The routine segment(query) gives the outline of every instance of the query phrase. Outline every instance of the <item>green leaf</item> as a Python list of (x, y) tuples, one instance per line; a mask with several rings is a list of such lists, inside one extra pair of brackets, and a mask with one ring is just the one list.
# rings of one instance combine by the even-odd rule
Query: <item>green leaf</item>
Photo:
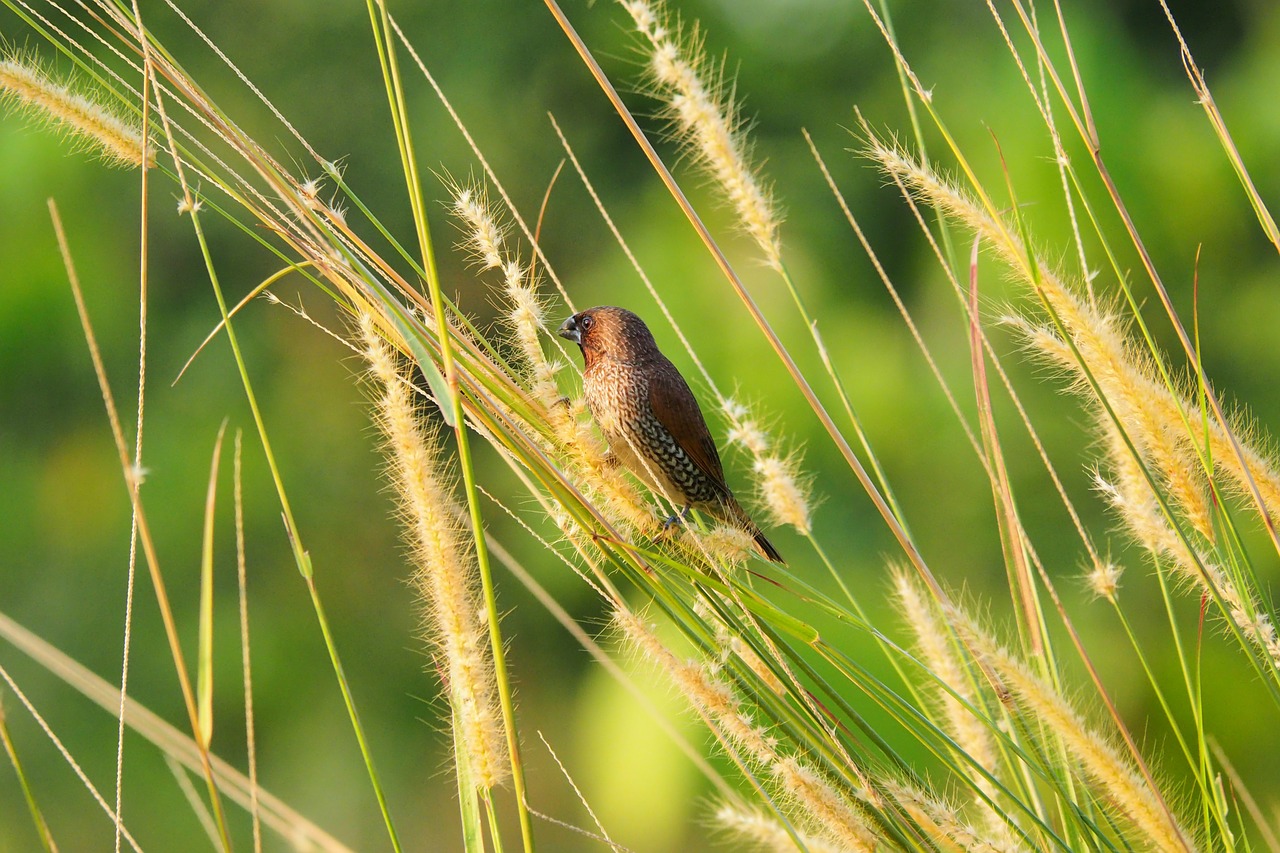
[(213, 670), (212, 666), (213, 644), (213, 541), (218, 473), (223, 440), (227, 423), (224, 419), (218, 433), (212, 458), (206, 499), (201, 557), (201, 578), (199, 616), (199, 635), (197, 673), (197, 735), (203, 747), (207, 749), (211, 741), (213, 729), (212, 695), (213, 691)]

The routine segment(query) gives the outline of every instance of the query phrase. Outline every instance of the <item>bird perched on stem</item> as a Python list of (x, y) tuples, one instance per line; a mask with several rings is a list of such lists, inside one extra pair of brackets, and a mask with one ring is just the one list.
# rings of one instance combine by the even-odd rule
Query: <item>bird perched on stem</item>
[(752, 537), (760, 553), (768, 559), (782, 564), (783, 558), (738, 503), (726, 483), (719, 455), (695, 396), (675, 366), (659, 350), (649, 329), (637, 314), (619, 307), (599, 306), (568, 317), (557, 333), (580, 346), (584, 359), (584, 395), (588, 407), (616, 459), (643, 482), (683, 508), (669, 523), (684, 519), (692, 508), (742, 527)]

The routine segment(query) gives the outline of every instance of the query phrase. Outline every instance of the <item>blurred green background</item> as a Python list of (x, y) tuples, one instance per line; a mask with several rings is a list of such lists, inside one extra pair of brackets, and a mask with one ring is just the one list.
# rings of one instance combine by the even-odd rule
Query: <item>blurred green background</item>
[[(971, 408), (966, 344), (954, 297), (897, 195), (851, 149), (855, 104), (875, 127), (910, 131), (889, 52), (860, 5), (832, 0), (725, 0), (678, 4), (686, 20), (700, 20), (709, 52), (735, 69), (756, 152), (785, 209), (784, 251), (934, 572), (1001, 615), (1008, 601), (989, 488), (889, 299), (823, 183), (799, 132), (807, 127), (966, 406)], [(5, 115), (0, 133), (0, 609), (112, 681), (119, 678), (129, 527), (128, 501), (44, 202), (58, 200), (124, 421), (133, 424), (137, 350), (138, 174), (108, 170), (28, 122)], [(721, 384), (757, 403), (816, 474), (816, 532), (878, 619), (890, 627), (885, 564), (894, 543), (541, 4), (508, 2), (394, 4), (399, 19), (526, 216), (533, 218), (561, 155), (546, 112), (555, 113), (619, 224)], [(178, 190), (158, 176), (152, 186), (150, 338), (144, 497), (189, 655), (195, 654), (200, 528), (210, 453), (220, 422), (245, 431), (245, 494), (257, 729), (261, 783), (356, 849), (385, 849), (385, 835), (302, 582), (292, 565), (276, 502), (226, 341), (218, 338), (176, 386), (170, 382), (219, 316), (189, 223), (175, 214)], [(407, 850), (460, 849), (452, 777), (433, 667), (422, 646), (402, 548), (353, 355), (294, 315), (259, 300), (237, 326), (352, 686)], [(1220, 391), (1248, 407), (1268, 435), (1280, 421), (1277, 263), (1187, 83), (1166, 21), (1153, 1), (1064, 3), (1109, 165), (1185, 320), (1198, 247), (1204, 363)], [(502, 569), (497, 573), (534, 809), (582, 826), (590, 822), (536, 733), (545, 735), (616, 841), (640, 851), (689, 850), (707, 845), (708, 785), (639, 708)], [(325, 157), (344, 160), (348, 182), (406, 242), (413, 233), (364, 4), (329, 0), (180, 3)], [(999, 34), (982, 3), (906, 1), (889, 4), (906, 53), (990, 187), (1002, 187), (997, 142), (1046, 256), (1075, 267), (1052, 151)], [(1212, 3), (1172, 3), (1264, 199), (1280, 198), (1280, 7), (1264, 0)], [(1090, 602), (1079, 581), (1082, 554), (1023, 434), (1010, 419), (1004, 428), (1013, 477), (1031, 533), (1138, 739), (1159, 757), (1171, 738), (1130, 659), (1105, 653), (1123, 638), (1106, 608)], [(1148, 648), (1167, 645), (1148, 567), (1089, 494), (1090, 418), (1049, 374), (1014, 357), (1009, 364), (1090, 531), (1129, 566), (1124, 590)], [(573, 176), (557, 183), (542, 228), (547, 253), (579, 306), (615, 302), (656, 318), (654, 308)], [(65, 850), (109, 850), (112, 827), (8, 690), (1, 691), (8, 721), (56, 838)], [(115, 722), (3, 643), (0, 659), (110, 801), (114, 775)], [(202, 832), (155, 749), (127, 736), (125, 822), (146, 849), (200, 849)], [(216, 752), (244, 767), (229, 467), (224, 463), (218, 536)], [(264, 110), (162, 4), (142, 4), (150, 26), (232, 117), (285, 160), (317, 173)], [(1208, 722), (1272, 816), (1280, 799), (1273, 707), (1213, 701)], [(695, 176), (679, 171), (768, 315), (824, 395), (820, 364), (786, 295)], [(137, 579), (131, 694), (178, 725), (185, 718), (146, 571)], [(614, 4), (569, 2), (566, 9), (636, 112), (651, 115), (626, 17)], [(604, 627), (597, 597), (492, 507), (491, 529), (585, 626)], [(421, 163), (461, 178), (479, 170), (428, 88), (410, 74)], [(274, 259), (224, 222), (206, 217), (219, 275), (234, 300), (277, 269)], [(493, 320), (495, 296), (448, 246), (458, 235), (439, 203), (431, 215), (448, 288), (483, 324)], [(13, 773), (0, 768), (0, 851), (28, 851), (38, 844)], [(1230, 694), (1249, 672), (1213, 629), (1205, 640), (1206, 696)], [(639, 681), (697, 745), (708, 739), (675, 695), (639, 666)], [(794, 533), (769, 531), (799, 574), (832, 585)], [(323, 295), (288, 282), (275, 291), (332, 326), (340, 323)], [(489, 490), (526, 504), (502, 463), (482, 448), (479, 463)], [(573, 832), (539, 821), (543, 850), (599, 849)], [(10, 12), (0, 14), (3, 41), (53, 56)], [(992, 272), (985, 283), (994, 308), (1021, 295)], [(1134, 257), (1112, 231), (1143, 298), (1153, 301)], [(730, 483), (747, 488), (744, 459), (729, 451)], [(656, 329), (660, 342), (693, 378), (668, 329)], [(1257, 549), (1264, 578), (1276, 577), (1274, 554)], [(1157, 305), (1147, 313), (1166, 345), (1171, 339)], [(231, 808), (237, 840), (246, 845), (248, 819)], [(447, 197), (431, 178), (428, 197)]]

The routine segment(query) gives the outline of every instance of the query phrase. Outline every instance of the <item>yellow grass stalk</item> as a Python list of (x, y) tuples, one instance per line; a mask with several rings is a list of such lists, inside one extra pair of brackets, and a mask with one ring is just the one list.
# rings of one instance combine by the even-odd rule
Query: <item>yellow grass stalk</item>
[(378, 335), (373, 318), (366, 313), (360, 317), (360, 329), (370, 373), (378, 383), (377, 418), (386, 439), (390, 471), (397, 490), (415, 567), (412, 583), (423, 609), (423, 634), (435, 649), (437, 666), (450, 697), (458, 741), (464, 745), (466, 754), (455, 758), (468, 764), (469, 778), (485, 791), (504, 782), (510, 771), (493, 663), (488, 653), (488, 626), (479, 593), (479, 579), (472, 550), (463, 545), (463, 532), (434, 436), (424, 427), (411, 397), (411, 384), (398, 367), (389, 345)]
[(971, 826), (957, 810), (943, 799), (894, 780), (888, 780), (882, 789), (901, 806), (938, 846), (939, 850), (962, 851), (969, 853), (1011, 853), (1025, 849), (1025, 845), (1014, 840), (1004, 822), (981, 829)]
[(644, 50), (656, 97), (664, 102), (675, 136), (711, 178), (732, 207), (746, 233), (756, 242), (769, 266), (782, 270), (781, 247), (778, 232), (781, 218), (774, 205), (771, 190), (762, 184), (750, 160), (750, 151), (737, 106), (732, 97), (731, 88), (704, 53), (696, 30), (687, 38), (682, 38), (679, 24), (670, 20), (662, 3), (645, 0), (619, 0), (645, 41)]
[[(712, 817), (714, 825), (725, 833), (732, 841), (756, 849), (781, 853), (793, 853), (797, 848), (795, 837), (774, 817), (759, 809), (731, 803), (724, 803), (717, 807)], [(799, 840), (810, 853), (840, 853), (844, 848), (821, 839), (800, 833)]]
[[(1250, 480), (1256, 484), (1267, 514), (1280, 518), (1280, 464), (1250, 446), (1238, 424), (1231, 427), (1241, 445), (1239, 455), (1225, 427), (1211, 417), (1206, 419), (1187, 395), (1169, 389), (1149, 354), (1135, 346), (1125, 335), (1125, 320), (1102, 304), (1089, 302), (1053, 270), (1039, 263), (1032, 270), (1026, 248), (1010, 223), (997, 219), (966, 193), (898, 149), (872, 137), (866, 150), (890, 176), (981, 235), (1025, 282), (1031, 283), (1062, 325), (1075, 351), (1059, 335), (1057, 330), (1026, 324), (1030, 340), (1071, 373), (1080, 389), (1087, 390), (1086, 369), (1131, 440), (1187, 521), (1208, 540), (1213, 537), (1212, 514), (1205, 490), (1205, 476), (1197, 449), (1206, 444), (1216, 470), (1226, 474), (1237, 493), (1248, 496)], [(1205, 422), (1205, 435), (1198, 429)]]
[(811, 533), (811, 516), (812, 502), (809, 497), (810, 479), (799, 472), (799, 463), (794, 454), (786, 456), (773, 452), (770, 437), (747, 407), (732, 398), (725, 398), (720, 407), (731, 425), (726, 439), (732, 444), (739, 444), (751, 454), (758, 492), (773, 521), (780, 525), (791, 525), (805, 537)]
[[(915, 634), (917, 652), (921, 661), (949, 690), (937, 689), (936, 694), (944, 715), (946, 730), (969, 760), (993, 776), (998, 776), (999, 761), (989, 728), (964, 703), (977, 708), (985, 707), (983, 701), (977, 696), (970, 676), (955, 653), (950, 633), (945, 628), (935, 607), (930, 603), (915, 576), (899, 566), (893, 573), (895, 591), (902, 610), (902, 617)], [(971, 782), (986, 795), (986, 800), (980, 800), (987, 826), (994, 833), (1007, 833), (1007, 826), (1002, 818), (993, 811), (988, 801), (996, 799), (997, 791), (989, 778), (980, 773), (972, 770), (967, 773)], [(968, 762), (963, 762), (961, 767), (968, 768)]]
[(860, 809), (835, 787), (825, 774), (800, 757), (783, 753), (778, 741), (754, 721), (749, 708), (742, 703), (732, 685), (719, 676), (703, 661), (680, 661), (660, 640), (641, 615), (615, 608), (614, 621), (621, 634), (631, 646), (666, 672), (697, 712), (748, 760), (767, 771), (784, 795), (791, 818), (801, 822), (817, 834), (850, 850), (871, 852), (877, 848), (877, 839)]
[(1040, 727), (1052, 733), (1079, 766), (1081, 774), (1098, 802), (1113, 808), (1131, 834), (1129, 839), (1145, 849), (1186, 852), (1195, 848), (1189, 836), (1177, 822), (1162, 797), (1148, 784), (1121, 752), (1114, 747), (1105, 736), (1094, 730), (1077, 710), (1050, 685), (1030, 671), (1023, 662), (1002, 647), (968, 615), (954, 606), (946, 606), (945, 613), (964, 641), (1000, 679), (1000, 689)]
[(72, 84), (57, 81), (33, 60), (18, 54), (11, 54), (0, 60), (0, 103), (42, 121), (46, 121), (84, 149), (97, 152), (108, 165), (133, 168), (153, 165), (155, 151), (143, 141), (141, 130), (127, 119), (117, 114), (93, 95), (75, 91)]
[(1264, 607), (1247, 593), (1240, 590), (1231, 577), (1204, 549), (1195, 549), (1170, 526), (1144, 473), (1115, 430), (1105, 424), (1101, 427), (1108, 438), (1110, 477), (1100, 474), (1094, 479), (1098, 489), (1118, 513), (1133, 536), (1153, 557), (1164, 560), (1178, 575), (1208, 594), (1216, 590), (1231, 618), (1249, 642), (1270, 659), (1275, 666), (1280, 667), (1280, 638)]

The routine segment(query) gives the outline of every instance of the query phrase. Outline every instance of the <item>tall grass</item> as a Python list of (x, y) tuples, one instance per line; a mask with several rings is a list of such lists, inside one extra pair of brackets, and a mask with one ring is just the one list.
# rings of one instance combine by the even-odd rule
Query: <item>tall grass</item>
[[(857, 113), (844, 151), (823, 152), (805, 133), (812, 164), (891, 297), (954, 418), (936, 427), (973, 452), (984, 482), (960, 495), (939, 487), (930, 499), (993, 507), (982, 530), (923, 531), (947, 514), (895, 495), (896, 475), (858, 409), (858, 370), (828, 342), (848, 321), (815, 298), (789, 249), (779, 187), (757, 156), (728, 63), (709, 57), (701, 29), (664, 5), (636, 0), (574, 12), (574, 19), (610, 15), (634, 29), (617, 43), (588, 44), (553, 0), (546, 9), (723, 277), (725, 320), (710, 328), (677, 308), (678, 284), (655, 281), (595, 186), (603, 166), (584, 163), (558, 122), (548, 127), (653, 304), (640, 305), (697, 386), (721, 448), (741, 450), (761, 514), (794, 532), (786, 566), (760, 562), (742, 530), (705, 518), (664, 526), (669, 510), (615, 465), (581, 401), (578, 356), (553, 334), (576, 289), (540, 241), (541, 214), (520, 208), (387, 5), (369, 0), (370, 48), (382, 77), (405, 198), (368, 198), (224, 57), (226, 73), (266, 106), (277, 123), (251, 135), (150, 29), (137, 4), (92, 0), (81, 7), (5, 0), (37, 46), (2, 63), (6, 99), (114, 152), (127, 137), (144, 180), (178, 196), (222, 318), (210, 347), (228, 343), (276, 493), (277, 512), (367, 776), (331, 780), (342, 791), (367, 784), (391, 848), (536, 849), (543, 833), (623, 850), (628, 842), (591, 808), (594, 793), (557, 757), (583, 807), (548, 815), (526, 756), (540, 741), (521, 715), (521, 687), (539, 676), (504, 626), (504, 599), (521, 583), (611, 672), (652, 672), (710, 737), (673, 735), (716, 789), (701, 814), (729, 848), (832, 850), (1276, 850), (1277, 777), (1241, 775), (1215, 738), (1222, 707), (1247, 703), (1270, 721), (1280, 710), (1280, 647), (1269, 589), (1280, 546), (1274, 524), (1280, 481), (1270, 442), (1205, 374), (1197, 322), (1179, 314), (1111, 171), (1063, 7), (988, 4), (992, 25), (1029, 100), (1027, 127), (1054, 151), (1067, 223), (1062, 234), (1036, 233), (1012, 164), (1031, 155), (993, 139), (996, 155), (962, 146), (952, 128), (968, 120), (922, 81), (882, 2), (863, 9), (909, 105), (910, 126), (886, 131), (881, 117)], [(335, 305), (343, 321), (332, 330), (366, 365), (370, 418), (383, 431), (387, 478), (396, 493), (426, 662), (440, 695), (425, 710), (452, 752), (452, 773), (434, 778), (458, 799), (456, 823), (410, 838), (393, 805), (415, 795), (390, 790), (379, 768), (379, 732), (369, 730), (321, 590), (338, 567), (314, 550), (274, 447), (289, 446), (258, 404), (257, 371), (235, 331), (249, 302), (229, 303), (210, 231), (228, 224)], [(80, 304), (140, 541), (189, 719), (181, 735), (5, 617), (0, 635), (204, 779), (205, 793), (188, 798), (218, 848), (239, 846), (232, 800), (281, 843), (341, 850), (341, 843), (260, 788), (255, 760), (273, 735), (247, 711), (248, 767), (237, 772), (215, 755), (213, 708), (242, 701), (212, 676), (228, 641), (215, 633), (210, 554), (221, 441), (215, 446), (208, 492), (195, 690), (165, 587), (175, 562), (154, 548), (140, 459), (131, 459), (88, 311)], [(932, 283), (955, 292), (951, 326), (969, 350), (946, 349), (915, 316), (829, 166), (846, 155), (876, 170), (919, 228)], [(432, 137), (419, 132), (415, 105), (424, 93), (440, 100), (474, 154), (475, 180), (436, 179)], [(706, 357), (709, 333), (752, 339), (788, 384), (786, 393), (750, 404), (752, 370), (729, 371)], [(813, 497), (835, 486), (857, 486), (897, 552), (852, 554), (830, 544), (855, 515), (850, 506)], [(1009, 596), (966, 590), (966, 567), (924, 541), (998, 540)], [(1180, 42), (1191, 85), (1268, 239), (1273, 223), (1185, 42)], [(128, 750), (119, 736), (115, 807), (94, 790), (118, 849), (163, 815), (121, 794)], [(1089, 461), (1058, 452), (1040, 435), (1076, 411), (1066, 395), (1036, 407), (1025, 402), (1046, 381), (1082, 400)], [(36, 837), (52, 850), (60, 834), (23, 762), (24, 745), (0, 727)], [(587, 632), (535, 579), (569, 571), (609, 621)], [(1105, 543), (1116, 528), (1138, 545), (1157, 581), (1130, 595)], [(442, 283), (436, 254), (452, 233), (478, 284), (453, 298)], [(1206, 649), (1247, 673), (1229, 694), (1206, 687)], [(1030, 489), (1046, 488), (1063, 507), (1061, 530), (1026, 517)], [(596, 60), (627, 43), (643, 71), (617, 80)], [(245, 575), (240, 579), (244, 707), (253, 709)], [(79, 96), (32, 58), (47, 51), (76, 66)], [(531, 540), (538, 564), (519, 565), (503, 544), (512, 535)], [(1138, 680), (1154, 699), (1142, 710), (1115, 698)], [(62, 239), (68, 274), (79, 295), (74, 234)], [(236, 455), (238, 560), (247, 561)], [(0, 674), (33, 716), (38, 710), (0, 660)], [(1135, 626), (1155, 613), (1167, 622), (1165, 640)], [(667, 134), (687, 156), (667, 159), (652, 139)], [(498, 307), (492, 326), (472, 320), (482, 299)], [(1069, 471), (1088, 469), (1094, 491), (1076, 492)], [(870, 564), (883, 570), (873, 584), (849, 579)], [(1044, 468), (1043, 486), (1027, 486), (1028, 463)], [(820, 427), (800, 454), (799, 423)], [(643, 776), (632, 779), (636, 809), (645, 809)], [(708, 216), (703, 185), (724, 207)], [(408, 200), (409, 229), (392, 227)], [(1107, 640), (1111, 619), (1128, 645)]]

